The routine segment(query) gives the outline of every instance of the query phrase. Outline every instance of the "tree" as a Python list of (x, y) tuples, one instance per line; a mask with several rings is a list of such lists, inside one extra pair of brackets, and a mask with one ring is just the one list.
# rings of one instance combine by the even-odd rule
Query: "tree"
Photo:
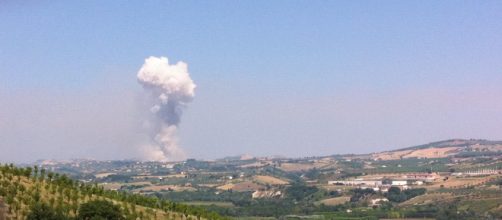
[(115, 205), (111, 202), (103, 200), (94, 200), (81, 205), (79, 211), (78, 219), (84, 220), (97, 219), (107, 219), (109, 220), (124, 219), (124, 217), (120, 210), (119, 206)]
[(38, 166), (34, 166), (33, 168), (35, 168), (33, 170), (34, 180), (36, 180), (38, 175)]
[(27, 167), (24, 172), (24, 176), (27, 178), (29, 178), (31, 176), (32, 172), (32, 168), (31, 167)]
[(319, 191), (317, 187), (308, 186), (300, 184), (294, 184), (286, 189), (286, 193), (287, 197), (291, 198), (297, 201), (300, 201), (317, 192), (318, 191)]
[(390, 187), (386, 196), (391, 202), (398, 202), (396, 203), (402, 202), (417, 196), (424, 194), (426, 191), (424, 188), (410, 189), (402, 191), (397, 187)]
[(46, 173), (46, 170), (42, 168), (40, 171), (40, 176), (39, 179), (40, 177), (40, 181), (44, 181)]
[(48, 177), (49, 182), (51, 182), (54, 176), (54, 173), (50, 172), (47, 174), (47, 179)]
[(371, 195), (375, 194), (374, 190), (370, 188), (365, 189), (361, 189), (358, 188), (351, 190), (352, 195), (350, 199), (350, 202), (357, 202), (363, 198), (364, 198)]
[(390, 187), (389, 189), (386, 197), (387, 197), (389, 201), (396, 202), (401, 202), (406, 200), (406, 195), (403, 193), (402, 193), (400, 188), (396, 187)]
[(438, 212), (436, 216), (436, 219), (441, 220), (455, 219), (459, 219), (460, 216), (458, 214), (456, 205), (450, 204), (445, 207), (442, 207)]
[(65, 219), (62, 215), (57, 213), (57, 212), (48, 205), (44, 203), (38, 203), (40, 202), (36, 203), (31, 207), (30, 212), (27, 217), (27, 220), (42, 220), (40, 219), (49, 220), (60, 220)]

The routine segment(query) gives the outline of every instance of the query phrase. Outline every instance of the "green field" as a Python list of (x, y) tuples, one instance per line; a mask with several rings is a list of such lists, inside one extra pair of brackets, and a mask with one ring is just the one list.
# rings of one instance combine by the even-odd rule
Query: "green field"
[(183, 202), (184, 204), (196, 206), (209, 206), (213, 205), (216, 206), (229, 208), (234, 207), (234, 204), (230, 202), (226, 202), (210, 201), (192, 201), (190, 202)]

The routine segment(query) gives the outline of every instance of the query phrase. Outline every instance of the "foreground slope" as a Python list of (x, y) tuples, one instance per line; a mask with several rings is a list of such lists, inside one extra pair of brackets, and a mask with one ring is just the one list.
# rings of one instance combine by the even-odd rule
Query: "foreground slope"
[(38, 167), (19, 168), (12, 165), (4, 165), (0, 167), (0, 218), (5, 217), (16, 219), (26, 219), (35, 207), (41, 204), (45, 205), (56, 212), (63, 219), (72, 219), (78, 216), (82, 206), (86, 202), (99, 200), (104, 201), (110, 201), (119, 208), (124, 219), (202, 219), (221, 219), (217, 214), (208, 212), (203, 209), (181, 204), (174, 203), (164, 200), (160, 200), (156, 198), (129, 194), (121, 192), (106, 190), (96, 185), (86, 184), (70, 179), (64, 175), (60, 175), (56, 173), (48, 173), (44, 170), (38, 170)]

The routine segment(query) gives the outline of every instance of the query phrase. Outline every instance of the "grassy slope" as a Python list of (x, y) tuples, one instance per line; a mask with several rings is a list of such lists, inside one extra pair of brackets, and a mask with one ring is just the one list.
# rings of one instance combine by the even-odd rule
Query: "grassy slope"
[[(184, 214), (173, 212), (166, 212), (162, 210), (149, 208), (143, 206), (133, 205), (130, 203), (113, 200), (101, 196), (93, 195), (89, 196), (83, 195), (79, 195), (78, 202), (74, 204), (81, 204), (89, 201), (98, 199), (111, 201), (115, 204), (119, 205), (123, 210), (127, 205), (129, 209), (134, 209), (131, 207), (135, 206), (136, 212), (141, 213), (147, 219), (168, 219), (174, 217), (174, 219), (183, 219), (181, 216)], [(65, 193), (56, 192), (52, 191), (52, 184), (48, 183), (47, 181), (35, 182), (31, 178), (21, 177), (19, 183), (25, 187), (28, 191), (33, 190), (37, 187), (40, 187), (41, 191), (40, 190), (41, 200), (50, 204), (52, 199), (56, 204), (60, 197), (65, 197), (64, 195)], [(14, 219), (24, 219), (29, 212), (29, 208), (27, 204), (21, 204), (21, 207), (17, 210), (8, 215)], [(63, 202), (73, 204), (75, 203), (71, 200), (73, 199), (63, 198)], [(16, 199), (23, 200), (20, 198), (28, 195), (26, 194), (20, 194)], [(75, 216), (76, 213), (74, 211), (70, 211), (70, 216)], [(71, 190), (70, 194), (74, 194), (78, 193), (74, 190)], [(17, 179), (12, 181), (18, 181)]]
[[(51, 181), (47, 178), (37, 178), (19, 173), (19, 168), (13, 168), (10, 170), (0, 172), (0, 197), (9, 207), (9, 212), (8, 217), (11, 219), (25, 219), (29, 213), (30, 207), (37, 200), (47, 204), (56, 209), (61, 210), (67, 217), (75, 217), (78, 213), (79, 205), (92, 200), (108, 200), (119, 206), (127, 219), (135, 219), (139, 217), (142, 219), (206, 219), (191, 215), (185, 213), (193, 213), (196, 208), (169, 203), (169, 206), (161, 206), (165, 208), (155, 208), (156, 205), (148, 207), (138, 205), (137, 200), (115, 199), (121, 197), (118, 193), (110, 191), (103, 191), (102, 189), (95, 187), (90, 191), (78, 186), (77, 181), (72, 184), (62, 184), (53, 180)], [(171, 206), (179, 207), (175, 210), (183, 210), (183, 213), (170, 211), (175, 208)], [(209, 215), (212, 218), (222, 218), (217, 216)], [(195, 213), (202, 213), (201, 208)]]

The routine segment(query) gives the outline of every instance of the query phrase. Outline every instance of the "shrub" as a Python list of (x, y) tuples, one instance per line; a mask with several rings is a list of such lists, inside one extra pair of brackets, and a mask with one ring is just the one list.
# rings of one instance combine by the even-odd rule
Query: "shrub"
[(124, 217), (121, 212), (119, 206), (115, 205), (111, 202), (103, 200), (94, 200), (81, 205), (79, 211), (78, 219), (84, 220), (99, 219), (105, 219), (109, 220), (124, 219)]
[(30, 213), (28, 215), (26, 219), (29, 220), (42, 220), (40, 219), (47, 220), (61, 220), (65, 219), (63, 215), (60, 213), (58, 213), (52, 208), (48, 205), (47, 204), (38, 202), (33, 205), (30, 209)]

